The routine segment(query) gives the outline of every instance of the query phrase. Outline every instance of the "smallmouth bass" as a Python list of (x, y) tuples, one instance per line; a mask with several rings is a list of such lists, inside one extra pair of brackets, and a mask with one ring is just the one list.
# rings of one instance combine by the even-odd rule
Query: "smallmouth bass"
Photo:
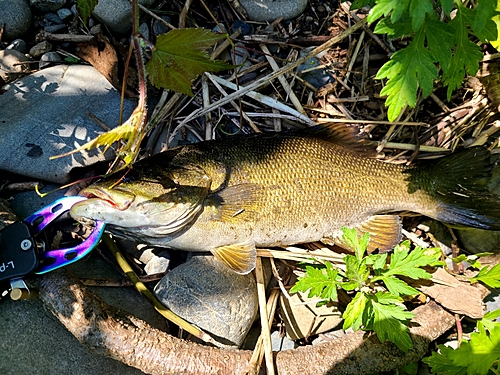
[(107, 228), (116, 235), (154, 245), (189, 251), (210, 251), (221, 261), (236, 272), (246, 274), (255, 268), (256, 247), (288, 246), (293, 244), (320, 241), (330, 244), (339, 243), (342, 226), (355, 228), (359, 233), (370, 232), (370, 249), (391, 250), (401, 239), (401, 222), (397, 212), (411, 211), (449, 224), (487, 229), (500, 229), (500, 199), (487, 191), (486, 186), (491, 167), (489, 151), (481, 147), (471, 148), (426, 164), (411, 167), (381, 162), (372, 158), (364, 141), (355, 137), (350, 129), (342, 125), (331, 124), (289, 133), (266, 133), (205, 142), (175, 148), (135, 163), (129, 172), (110, 176), (82, 190), (81, 194), (89, 198), (73, 206), (70, 213), (73, 218), (84, 223), (90, 220), (101, 220), (107, 223)]

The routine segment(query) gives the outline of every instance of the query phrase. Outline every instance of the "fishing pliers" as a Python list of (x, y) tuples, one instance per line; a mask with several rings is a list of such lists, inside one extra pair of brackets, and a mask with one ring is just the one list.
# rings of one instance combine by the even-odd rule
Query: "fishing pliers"
[(88, 198), (77, 196), (70, 196), (61, 198), (42, 208), (25, 219), (17, 221), (1, 230), (0, 231), (0, 285), (10, 283), (11, 298), (16, 300), (29, 298), (30, 291), (23, 279), (33, 275), (41, 275), (80, 260), (92, 251), (99, 242), (105, 227), (104, 222), (96, 221), (92, 232), (84, 241), (73, 247), (53, 250), (46, 250), (46, 245), (42, 238), (41, 234), (49, 225), (63, 214), (71, 209), (73, 205)]

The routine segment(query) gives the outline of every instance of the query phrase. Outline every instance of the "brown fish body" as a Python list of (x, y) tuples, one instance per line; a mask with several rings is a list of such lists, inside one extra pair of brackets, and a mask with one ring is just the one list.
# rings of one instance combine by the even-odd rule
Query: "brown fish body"
[[(254, 267), (255, 246), (283, 246), (314, 241), (337, 242), (343, 226), (371, 232), (371, 247), (389, 250), (401, 239), (400, 217), (388, 213), (411, 211), (453, 224), (468, 225), (486, 229), (498, 227), (498, 200), (484, 191), (485, 179), (489, 172), (489, 153), (483, 149), (470, 149), (461, 154), (448, 156), (430, 166), (418, 168), (386, 163), (367, 157), (366, 146), (347, 132), (335, 126), (288, 134), (270, 134), (236, 137), (229, 140), (204, 142), (175, 149), (138, 162), (127, 176), (131, 180), (118, 183), (113, 178), (83, 191), (90, 199), (76, 205), (71, 212), (75, 219), (87, 218), (107, 221), (111, 231), (155, 245), (193, 251), (210, 251), (237, 272), (246, 273)], [(135, 196), (134, 202), (117, 209), (115, 195), (123, 193)], [(169, 206), (153, 216), (151, 209), (143, 210), (144, 206), (166, 201)], [(177, 207), (180, 219), (168, 219), (170, 207)]]

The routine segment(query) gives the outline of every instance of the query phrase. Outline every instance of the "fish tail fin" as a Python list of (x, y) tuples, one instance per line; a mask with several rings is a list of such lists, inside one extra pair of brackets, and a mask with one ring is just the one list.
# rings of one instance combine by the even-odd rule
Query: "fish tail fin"
[(457, 226), (463, 226), (493, 230), (500, 230), (500, 196), (489, 192), (488, 187), (491, 176), (492, 165), (490, 152), (485, 147), (474, 147), (445, 157), (434, 163), (416, 169), (410, 181), (409, 188), (410, 192), (422, 189), (437, 202), (434, 211), (430, 216), (449, 224)]

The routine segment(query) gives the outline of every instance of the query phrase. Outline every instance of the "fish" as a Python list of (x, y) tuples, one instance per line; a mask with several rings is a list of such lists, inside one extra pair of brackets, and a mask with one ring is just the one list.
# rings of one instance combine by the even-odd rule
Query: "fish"
[(98, 220), (104, 221), (108, 230), (118, 236), (153, 245), (180, 250), (209, 252), (236, 273), (247, 274), (255, 268), (256, 247), (285, 247), (296, 244), (320, 241), (327, 244), (341, 244), (342, 227), (355, 228), (359, 234), (370, 232), (369, 250), (389, 251), (402, 240), (401, 212), (411, 212), (429, 217), (453, 226), (500, 230), (500, 198), (486, 190), (492, 167), (490, 151), (483, 147), (474, 147), (425, 163), (406, 165), (383, 162), (375, 158), (375, 153), (365, 140), (351, 128), (341, 124), (328, 124), (295, 131), (235, 136), (227, 139), (206, 141), (174, 148), (136, 162), (129, 171), (111, 175), (82, 190), (79, 194), (89, 198), (72, 206), (69, 214), (77, 221), (88, 223)]

